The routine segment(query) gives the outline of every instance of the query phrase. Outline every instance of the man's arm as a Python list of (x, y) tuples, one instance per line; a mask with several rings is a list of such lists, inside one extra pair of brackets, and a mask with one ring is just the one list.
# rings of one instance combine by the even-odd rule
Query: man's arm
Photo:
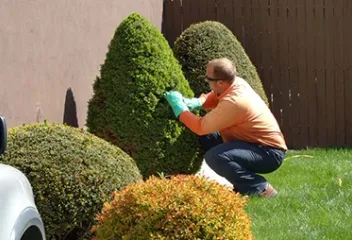
[(212, 91), (206, 94), (200, 94), (202, 95), (198, 98), (201, 103), (203, 109), (208, 110), (213, 109), (217, 106), (218, 102), (218, 100), (214, 92)]
[(219, 131), (230, 126), (238, 121), (238, 111), (235, 105), (229, 101), (221, 101), (214, 109), (203, 117), (199, 117), (189, 111), (185, 111), (180, 114), (179, 119), (182, 123), (186, 125), (190, 130), (198, 135), (203, 135), (211, 133), (217, 131)]

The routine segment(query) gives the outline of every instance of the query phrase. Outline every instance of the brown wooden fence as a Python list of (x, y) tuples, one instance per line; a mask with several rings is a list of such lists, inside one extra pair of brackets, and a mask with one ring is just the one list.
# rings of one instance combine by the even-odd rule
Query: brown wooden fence
[(164, 7), (163, 33), (172, 47), (174, 41), (190, 24), (206, 20), (216, 20), (223, 23), (232, 31), (242, 44), (258, 71), (268, 97), (271, 101), (271, 108), (282, 128), (290, 148), (319, 147), (352, 147), (352, 0), (165, 0)]

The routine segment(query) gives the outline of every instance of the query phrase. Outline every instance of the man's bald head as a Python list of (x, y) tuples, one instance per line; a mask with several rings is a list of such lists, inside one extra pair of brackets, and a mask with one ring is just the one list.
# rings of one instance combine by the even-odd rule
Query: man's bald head
[(207, 64), (207, 68), (212, 72), (212, 78), (215, 79), (222, 80), (226, 80), (232, 82), (235, 78), (237, 73), (236, 68), (233, 62), (227, 58), (218, 58), (220, 59), (215, 59), (211, 61)]

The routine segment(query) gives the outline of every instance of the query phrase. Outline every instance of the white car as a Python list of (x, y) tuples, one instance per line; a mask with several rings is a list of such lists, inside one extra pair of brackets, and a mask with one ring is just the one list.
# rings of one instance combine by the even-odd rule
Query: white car
[[(30, 183), (24, 174), (16, 168), (0, 163), (0, 240), (45, 240), (45, 234), (44, 225), (41, 218), (35, 203), (32, 188)], [(0, 154), (3, 154), (6, 149), (7, 141), (7, 131), (6, 122), (4, 118), (0, 116)]]

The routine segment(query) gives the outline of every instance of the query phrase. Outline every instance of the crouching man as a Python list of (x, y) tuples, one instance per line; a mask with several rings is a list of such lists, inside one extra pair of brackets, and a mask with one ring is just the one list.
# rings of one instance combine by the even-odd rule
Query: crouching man
[[(245, 80), (236, 75), (236, 68), (232, 62), (225, 58), (211, 60), (207, 65), (205, 80), (209, 83), (210, 92), (202, 95), (198, 98), (186, 98), (176, 91), (165, 92), (164, 96), (173, 110), (176, 117), (193, 132), (199, 136), (200, 143), (206, 152), (205, 161), (217, 174), (227, 179), (234, 186), (234, 190), (244, 195), (256, 195), (268, 198), (276, 195), (277, 191), (272, 186), (261, 174), (271, 173), (280, 167), (284, 159), (287, 149), (284, 137), (275, 118), (263, 100), (256, 93)], [(202, 108), (210, 111), (202, 118), (190, 112)]]

